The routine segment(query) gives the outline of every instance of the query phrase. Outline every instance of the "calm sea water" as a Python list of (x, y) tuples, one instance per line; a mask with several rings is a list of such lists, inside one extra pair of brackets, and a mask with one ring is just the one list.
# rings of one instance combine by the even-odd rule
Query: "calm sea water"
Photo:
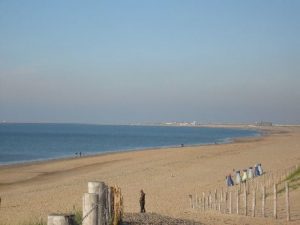
[(59, 124), (6, 124), (0, 124), (0, 164), (6, 164), (66, 157), (75, 157), (76, 153), (82, 152), (83, 155), (97, 154), (107, 152), (112, 152), (141, 149), (180, 146), (181, 144), (188, 145), (209, 144), (229, 142), (233, 138), (259, 135), (257, 131), (250, 130), (215, 128), (183, 127), (145, 126), (124, 126), (102, 125)]

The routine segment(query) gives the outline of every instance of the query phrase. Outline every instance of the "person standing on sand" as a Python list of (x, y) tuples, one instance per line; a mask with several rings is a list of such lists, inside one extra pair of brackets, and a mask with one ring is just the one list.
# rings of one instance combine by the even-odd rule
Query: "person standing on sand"
[(139, 202), (140, 202), (140, 211), (141, 213), (145, 213), (146, 212), (145, 207), (145, 194), (143, 190), (140, 191), (141, 194)]

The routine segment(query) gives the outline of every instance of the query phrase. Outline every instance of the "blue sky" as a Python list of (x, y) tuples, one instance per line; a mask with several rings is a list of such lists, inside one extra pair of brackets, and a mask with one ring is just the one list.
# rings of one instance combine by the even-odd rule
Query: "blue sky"
[(215, 122), (253, 122), (263, 120), (279, 123), (300, 123), (300, 1), (260, 1), (202, 1), (198, 0), (130, 1), (12, 1), (0, 0), (0, 121), (23, 122), (69, 122), (92, 123), (116, 123), (178, 121), (189, 121), (196, 120), (202, 123)]

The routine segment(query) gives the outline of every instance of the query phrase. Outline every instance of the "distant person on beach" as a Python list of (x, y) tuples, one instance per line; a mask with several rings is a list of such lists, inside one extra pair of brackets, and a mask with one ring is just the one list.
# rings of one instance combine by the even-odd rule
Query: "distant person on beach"
[(80, 158), (82, 155), (81, 151), (79, 154)]
[(139, 199), (140, 205), (140, 211), (141, 213), (145, 213), (146, 212), (145, 207), (145, 194), (143, 190), (141, 190), (140, 192), (141, 196), (140, 194), (140, 201)]

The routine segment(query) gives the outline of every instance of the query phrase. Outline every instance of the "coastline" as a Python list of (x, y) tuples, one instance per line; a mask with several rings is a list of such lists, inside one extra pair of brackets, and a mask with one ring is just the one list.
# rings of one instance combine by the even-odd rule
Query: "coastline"
[[(195, 144), (184, 144), (184, 147), (176, 145), (166, 146), (150, 147), (131, 149), (118, 150), (106, 151), (95, 153), (87, 154), (80, 157), (78, 156), (68, 156), (49, 158), (33, 160), (20, 161), (4, 163), (0, 163), (0, 168), (14, 167), (30, 165), (35, 165), (60, 161), (70, 160), (79, 158), (86, 158), (102, 156), (113, 154), (126, 153), (142, 151), (172, 149), (181, 149), (185, 147), (197, 147), (213, 145), (223, 145), (241, 141), (242, 140), (248, 140), (258, 138), (266, 135), (270, 135), (272, 132), (268, 133), (259, 127), (255, 127), (247, 125), (200, 125), (194, 127), (205, 128), (222, 128), (231, 129), (250, 130), (254, 130), (258, 134), (252, 136), (240, 137), (234, 138), (236, 137), (229, 138), (220, 142), (211, 143)], [(129, 125), (132, 126), (140, 126), (138, 125)], [(151, 126), (150, 124), (146, 126)], [(174, 127), (173, 125), (169, 127)]]
[[(194, 213), (189, 210), (188, 194), (192, 193), (206, 191), (223, 184), (225, 175), (234, 168), (243, 168), (261, 162), (266, 172), (280, 168), (285, 168), (300, 162), (300, 153), (298, 149), (300, 137), (300, 127), (272, 127), (270, 132), (260, 137), (239, 139), (227, 144), (188, 147), (169, 149), (123, 152), (94, 156), (89, 156), (80, 158), (64, 159), (31, 164), (0, 167), (0, 193), (2, 200), (0, 219), (0, 223), (13, 225), (40, 218), (45, 219), (47, 214), (55, 212), (70, 212), (75, 208), (81, 210), (82, 195), (86, 190), (87, 182), (93, 180), (102, 180), (111, 185), (118, 184), (121, 188), (124, 196), (125, 212), (135, 212), (139, 211), (138, 198), (139, 191), (142, 187), (147, 194), (146, 207), (147, 211), (157, 213), (175, 218), (184, 218), (199, 221), (205, 224), (224, 224), (229, 217), (234, 224), (279, 224), (283, 221), (275, 222), (269, 218), (246, 218), (232, 215), (208, 214)], [(297, 202), (291, 203), (294, 209), (292, 218), (297, 216), (300, 211), (300, 195), (298, 190), (291, 192)]]

